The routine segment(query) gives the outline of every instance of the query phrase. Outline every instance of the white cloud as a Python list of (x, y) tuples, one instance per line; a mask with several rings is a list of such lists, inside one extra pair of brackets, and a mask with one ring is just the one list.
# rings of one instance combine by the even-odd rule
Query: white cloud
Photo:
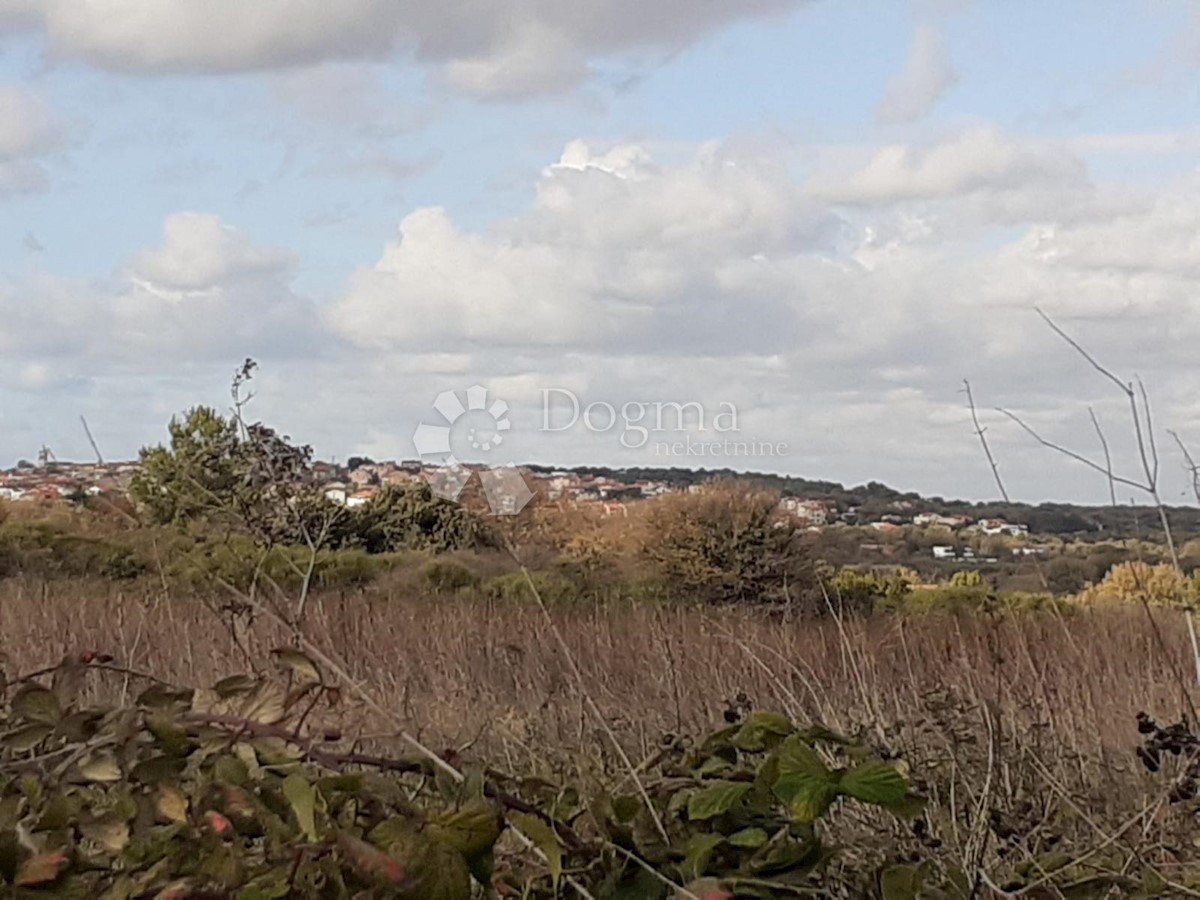
[[(261, 414), (328, 454), (412, 455), (411, 432), (438, 391), (483, 383), (513, 405), (512, 459), (775, 469), (853, 481), (878, 478), (927, 492), (981, 496), (992, 490), (958, 392), (964, 377), (971, 379), (1014, 494), (1104, 498), (1103, 486), (1053, 460), (986, 410), (1009, 405), (1072, 446), (1090, 440), (1089, 403), (1112, 423), (1121, 412), (1102, 381), (1039, 322), (1031, 307), (1043, 306), (1119, 372), (1147, 376), (1161, 424), (1200, 434), (1194, 351), (1200, 332), (1193, 287), (1200, 270), (1200, 179), (1181, 179), (1139, 189), (1132, 203), (1112, 205), (1112, 188), (1061, 145), (1029, 142), (994, 130), (896, 151), (890, 174), (833, 201), (794, 175), (791, 156), (706, 143), (681, 162), (664, 162), (636, 143), (599, 148), (573, 141), (538, 177), (529, 207), (487, 229), (470, 228), (442, 208), (410, 211), (377, 262), (354, 273), (322, 315), (290, 286), (298, 264), (289, 252), (247, 237), (210, 214), (181, 213), (166, 220), (161, 238), (109, 275), (85, 281), (34, 275), (0, 289), (0, 388), (69, 403), (100, 425), (100, 384), (126, 435), (156, 436), (169, 413), (190, 402), (223, 402), (228, 371), (246, 354), (265, 361)], [(541, 388), (568, 386), (585, 402), (669, 401), (736, 404), (743, 439), (788, 443), (784, 459), (665, 457), (620, 446), (620, 432), (539, 434)], [(990, 202), (1044, 194), (1057, 172), (1070, 174), (1071, 205)], [(211, 391), (201, 395), (170, 379), (201, 372)], [(1112, 433), (1114, 452), (1131, 451)]]
[(568, 35), (553, 29), (543, 22), (532, 21), (523, 24), (499, 44), (478, 55), (450, 60), (445, 67), (446, 77), (451, 84), (463, 91), (481, 96), (497, 98), (535, 94), (580, 83), (587, 73), (587, 60), (572, 43)]
[(711, 30), (732, 21), (798, 7), (803, 0), (663, 0), (650, 9), (636, 0), (601, 0), (583, 5), (541, 0), (512, 0), (506, 3), (480, 3), (463, 0), (429, 3), (417, 0), (256, 0), (251, 5), (241, 0), (156, 0), (152, 4), (137, 0), (0, 0), (0, 21), (41, 24), (54, 54), (80, 58), (112, 70), (135, 72), (222, 72), (271, 69), (349, 59), (383, 59), (400, 52), (444, 69), (450, 82), (483, 96), (552, 91), (582, 79), (592, 58), (682, 47)]
[[(486, 234), (463, 233), (441, 208), (416, 210), (400, 224), (400, 237), (374, 266), (355, 273), (346, 295), (332, 311), (332, 322), (352, 339), (374, 347), (431, 347), (483, 341), (511, 345), (599, 347), (622, 343), (659, 345), (668, 353), (686, 345), (736, 349), (789, 328), (793, 313), (786, 298), (754, 299), (758, 254), (793, 254), (820, 231), (819, 215), (804, 212), (804, 202), (781, 166), (727, 156), (714, 146), (704, 149), (688, 166), (659, 171), (639, 147), (619, 147), (593, 157), (583, 144), (569, 144), (560, 163), (545, 170), (537, 186), (537, 199), (527, 214)], [(729, 309), (724, 300), (741, 286), (748, 292), (742, 310)], [(757, 321), (744, 313), (755, 309)]]
[(63, 141), (64, 133), (60, 122), (47, 103), (35, 92), (21, 85), (0, 84), (0, 194), (43, 189), (49, 183), (41, 159), (57, 149)]
[(1079, 207), (1092, 205), (1095, 193), (1083, 159), (1057, 142), (1017, 138), (990, 125), (976, 125), (943, 139), (925, 144), (889, 144), (864, 154), (842, 153), (837, 161), (820, 167), (807, 186), (813, 196), (832, 203), (859, 206), (878, 206), (946, 200), (961, 208), (968, 202), (979, 206), (979, 215), (993, 224), (999, 221), (1020, 222), (1045, 216), (1060, 217)]
[[(172, 214), (164, 221), (162, 242), (135, 254), (129, 265), (110, 274), (88, 279), (68, 279), (36, 274), (0, 289), (0, 312), (7, 326), (0, 335), (0, 347), (11, 362), (56, 363), (90, 368), (98, 374), (131, 365), (152, 367), (166, 359), (181, 363), (259, 353), (283, 356), (313, 352), (318, 343), (315, 337), (316, 316), (311, 304), (291, 291), (295, 262), (290, 252), (251, 241), (210, 214), (188, 212)], [(34, 383), (24, 374), (21, 383)]]
[(1147, 132), (1121, 132), (1084, 134), (1070, 140), (1069, 145), (1080, 153), (1089, 154), (1172, 155), (1177, 154), (1193, 155), (1200, 152), (1200, 130), (1190, 129), (1177, 131)]
[(145, 249), (138, 254), (132, 269), (133, 280), (168, 292), (199, 293), (221, 290), (248, 278), (277, 274), (290, 268), (293, 262), (292, 255), (280, 249), (256, 243), (246, 238), (212, 214), (188, 211), (171, 214), (164, 222), (162, 243), (157, 247)]
[[(535, 429), (537, 391), (527, 385), (564, 386), (614, 405), (641, 398), (736, 403), (744, 414), (743, 435), (791, 443), (788, 460), (739, 460), (735, 465), (867, 479), (885, 468), (901, 483), (943, 493), (987, 494), (959, 393), (963, 376), (971, 378), (983, 403), (1016, 406), (1064, 441), (1090, 434), (1086, 405), (1107, 409), (1105, 389), (1033, 314), (1035, 303), (1052, 312), (1119, 371), (1141, 370), (1156, 384), (1172, 378), (1159, 403), (1158, 421), (1194, 429), (1199, 376), (1179, 375), (1200, 336), (1200, 312), (1191, 297), (1200, 262), (1200, 181), (1174, 182), (1116, 205), (1109, 184), (1094, 185), (1083, 162), (1057, 144), (1028, 142), (985, 128), (932, 147), (880, 150), (867, 178), (845, 184), (836, 208), (791, 177), (784, 160), (730, 155), (728, 148), (709, 144), (683, 165), (661, 166), (639, 145), (621, 145), (599, 152), (574, 142), (538, 181), (535, 201), (523, 214), (486, 232), (467, 231), (440, 208), (415, 211), (376, 265), (357, 272), (328, 322), (380, 367), (436, 352), (455, 353), (462, 374), (424, 377), (409, 367), (392, 384), (452, 386), (467, 379), (511, 386), (514, 414)], [(1088, 496), (1087, 473), (1049, 472), (1043, 453), (997, 421), (994, 434), (1016, 493)], [(655, 463), (592, 435), (545, 436), (517, 435), (511, 451), (519, 458)], [(665, 462), (693, 466), (719, 463), (692, 458)], [(407, 437), (398, 429), (387, 433), (399, 447)]]
[(925, 116), (949, 88), (957, 83), (959, 77), (944, 46), (940, 32), (931, 25), (917, 25), (909, 53), (903, 68), (887, 82), (876, 110), (879, 121), (891, 123), (915, 121)]

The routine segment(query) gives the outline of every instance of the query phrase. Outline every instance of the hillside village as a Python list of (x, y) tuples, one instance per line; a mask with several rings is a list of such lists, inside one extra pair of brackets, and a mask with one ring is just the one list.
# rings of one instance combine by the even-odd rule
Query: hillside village
[[(842, 504), (827, 498), (786, 495), (779, 500), (778, 516), (814, 533), (839, 525), (865, 527), (885, 535), (913, 527), (925, 530), (940, 529), (953, 536), (987, 535), (1026, 538), (1031, 533), (1028, 525), (994, 517), (973, 518), (966, 515), (919, 511), (914, 500), (900, 499), (887, 503), (886, 512), (866, 517), (861, 505)], [(559, 470), (542, 467), (520, 467), (523, 476), (535, 493), (550, 501), (595, 508), (607, 515), (628, 515), (628, 505), (679, 491), (701, 490), (703, 481), (683, 482), (659, 478), (635, 477), (638, 473), (600, 473), (577, 469)], [(134, 461), (79, 463), (43, 458), (37, 464), (24, 461), (0, 474), (0, 499), (16, 502), (67, 502), (108, 493), (124, 493), (140, 464)], [(375, 461), (353, 458), (346, 465), (323, 460), (313, 463), (313, 473), (325, 498), (350, 509), (364, 505), (387, 486), (421, 483), (437, 469), (416, 461)], [(933, 545), (928, 551), (934, 560), (973, 559), (972, 550), (947, 543)], [(862, 551), (885, 551), (883, 544), (863, 543)], [(1013, 554), (1038, 553), (1037, 547), (1016, 548)], [(469, 463), (466, 468), (475, 472), (486, 467)]]

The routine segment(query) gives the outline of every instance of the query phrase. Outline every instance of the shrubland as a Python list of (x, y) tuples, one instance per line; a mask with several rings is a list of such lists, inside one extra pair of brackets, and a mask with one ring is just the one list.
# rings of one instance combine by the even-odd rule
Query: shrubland
[(72, 508), (0, 508), (0, 887), (17, 897), (207, 898), (326, 897), (470, 898), (474, 896), (727, 899), (777, 896), (910, 898), (1200, 896), (1200, 751), (1188, 634), (1177, 608), (1194, 604), (1197, 582), (1130, 543), (1074, 597), (1053, 588), (1059, 574), (1036, 568), (1042, 591), (1014, 592), (985, 568), (952, 570), (936, 583), (912, 566), (865, 566), (823, 557), (810, 537), (774, 515), (777, 496), (760, 484), (724, 479), (613, 515), (539, 502), (517, 517), (486, 518), (477, 497), (450, 505), (421, 485), (393, 486), (353, 511), (327, 502), (310, 472), (311, 452), (259, 423), (246, 424), (237, 390), (253, 372), (247, 363), (235, 381), (234, 417), (199, 408), (171, 424), (169, 445), (147, 449), (131, 498), (80, 498)]

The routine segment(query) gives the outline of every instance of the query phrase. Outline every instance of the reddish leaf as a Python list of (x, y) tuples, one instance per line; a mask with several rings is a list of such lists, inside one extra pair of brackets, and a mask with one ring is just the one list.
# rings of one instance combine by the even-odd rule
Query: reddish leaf
[(361, 873), (398, 885), (405, 879), (405, 872), (399, 861), (390, 855), (351, 835), (339, 831), (337, 838), (338, 846), (350, 864)]
[(14, 881), (17, 886), (32, 887), (48, 884), (56, 880), (61, 871), (65, 868), (68, 862), (67, 854), (60, 850), (33, 856), (22, 863), (17, 872)]
[(225, 816), (218, 812), (212, 810), (205, 812), (205, 818), (209, 826), (216, 834), (224, 836), (232, 831), (232, 826), (229, 820)]
[(678, 892), (677, 897), (682, 898), (692, 894), (700, 900), (733, 900), (733, 894), (726, 889), (721, 883), (714, 879), (706, 878), (688, 885), (686, 889), (688, 893)]

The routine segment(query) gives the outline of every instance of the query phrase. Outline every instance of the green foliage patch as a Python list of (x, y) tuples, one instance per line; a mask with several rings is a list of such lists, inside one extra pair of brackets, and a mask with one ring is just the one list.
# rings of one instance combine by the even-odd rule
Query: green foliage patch
[(570, 785), (470, 769), (460, 777), (432, 756), (374, 757), (347, 746), (340, 734), (310, 725), (313, 710), (338, 703), (340, 695), (310, 658), (290, 647), (272, 652), (272, 672), (228, 677), (209, 689), (186, 690), (155, 683), (127, 707), (91, 707), (77, 701), (90, 668), (114, 668), (106, 658), (70, 657), (50, 672), (5, 686), (0, 723), (0, 890), (16, 897), (195, 898), (393, 898), (466, 900), (484, 891), (533, 898), (561, 897), (570, 882), (599, 898), (670, 898), (684, 885), (707, 896), (772, 897), (820, 887), (838, 851), (822, 838), (818, 824), (846, 803), (905, 817), (919, 816), (924, 801), (911, 790), (901, 769), (851, 739), (822, 728), (800, 728), (783, 716), (759, 712), (694, 744), (674, 737), (636, 789)]

